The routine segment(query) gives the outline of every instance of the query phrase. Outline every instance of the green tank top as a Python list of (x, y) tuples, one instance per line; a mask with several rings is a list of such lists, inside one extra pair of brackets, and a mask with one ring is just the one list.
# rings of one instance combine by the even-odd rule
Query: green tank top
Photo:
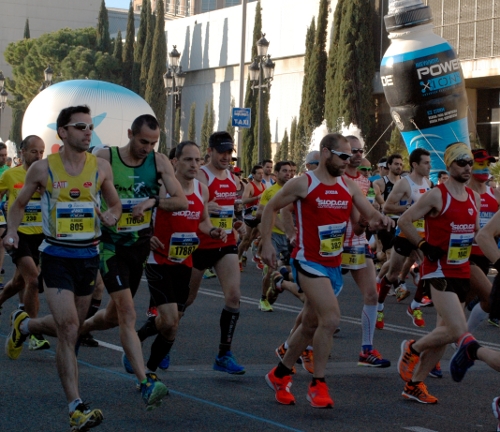
[[(118, 147), (112, 147), (110, 150), (110, 161), (113, 172), (114, 184), (122, 204), (122, 215), (115, 227), (110, 228), (102, 226), (102, 242), (111, 243), (117, 245), (130, 246), (139, 242), (148, 241), (152, 233), (152, 210), (148, 210), (143, 217), (136, 219), (132, 218), (132, 208), (139, 203), (150, 197), (159, 193), (159, 177), (157, 171), (154, 151), (150, 153), (141, 165), (133, 167), (126, 165), (120, 156)], [(104, 211), (108, 208), (103, 201), (102, 210)]]

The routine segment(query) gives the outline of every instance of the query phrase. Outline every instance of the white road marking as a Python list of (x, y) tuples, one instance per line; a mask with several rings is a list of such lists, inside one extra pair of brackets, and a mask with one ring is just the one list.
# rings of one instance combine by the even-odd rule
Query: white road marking
[(438, 432), (436, 431), (425, 428), (416, 426), (411, 426), (413, 427), (403, 427), (403, 429), (415, 432)]

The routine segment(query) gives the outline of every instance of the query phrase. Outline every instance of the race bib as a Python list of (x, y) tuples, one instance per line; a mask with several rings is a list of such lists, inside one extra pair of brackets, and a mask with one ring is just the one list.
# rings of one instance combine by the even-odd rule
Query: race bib
[(38, 226), (42, 226), (42, 222), (41, 201), (39, 200), (35, 200), (33, 201), (29, 201), (28, 205), (25, 208), (25, 212), (22, 221), (20, 225), (25, 227), (29, 226), (33, 227)]
[(420, 219), (413, 222), (413, 225), (418, 232), (420, 233), (424, 233), (425, 231), (425, 221), (424, 219)]
[(127, 198), (121, 199), (122, 209), (122, 214), (117, 224), (117, 232), (133, 232), (141, 230), (149, 227), (151, 223), (152, 212), (151, 209), (146, 210), (143, 216), (136, 218), (132, 217), (132, 212), (133, 207), (149, 198)]
[(173, 233), (170, 240), (169, 251), (168, 258), (172, 261), (177, 263), (181, 263), (193, 253), (198, 247), (200, 243), (199, 239), (195, 233)]
[(58, 202), (56, 205), (56, 237), (61, 238), (75, 240), (87, 240), (93, 238), (95, 235), (95, 215), (94, 204), (91, 202)]
[(344, 246), (344, 250), (342, 253), (342, 259), (341, 263), (342, 267), (347, 269), (354, 270), (365, 268), (366, 266), (365, 245), (359, 246)]
[(258, 206), (253, 206), (246, 209), (245, 208), (244, 214), (244, 218), (247, 219), (251, 219), (251, 220), (255, 219), (258, 208)]
[(319, 252), (320, 256), (325, 257), (331, 257), (338, 256), (342, 252), (343, 248), (344, 237), (346, 228), (346, 221), (345, 223), (318, 226), (318, 233), (320, 241), (320, 248)]
[(474, 235), (472, 232), (467, 234), (451, 234), (450, 239), (447, 259), (447, 263), (453, 265), (459, 265), (467, 262), (471, 253), (472, 246)]
[(224, 229), (227, 234), (230, 234), (232, 231), (232, 225), (234, 213), (234, 206), (221, 206), (221, 209), (218, 211), (210, 214), (210, 219), (214, 227)]

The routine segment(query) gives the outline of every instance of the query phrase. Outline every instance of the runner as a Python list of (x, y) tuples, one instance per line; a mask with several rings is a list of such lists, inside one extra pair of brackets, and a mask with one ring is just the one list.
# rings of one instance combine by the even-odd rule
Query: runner
[[(196, 234), (198, 227), (205, 235), (224, 241), (227, 235), (224, 229), (212, 227), (206, 207), (209, 193), (207, 187), (196, 179), (201, 160), (199, 147), (192, 141), (183, 141), (177, 147), (174, 161), (176, 176), (189, 203), (187, 211), (172, 212), (164, 210), (163, 206), (168, 202), (169, 196), (161, 186), (159, 204), (154, 215), (154, 235), (151, 240), (151, 250), (146, 267), (146, 272), (150, 293), (157, 307), (158, 316), (149, 318), (137, 334), (142, 343), (147, 337), (158, 335), (153, 342), (147, 366), (149, 371), (155, 372), (157, 368), (166, 369), (169, 364), (169, 352), (174, 343), (180, 318), (184, 313), (185, 305), (189, 295), (189, 284), (192, 266), (192, 252), (199, 246), (199, 240)], [(149, 199), (145, 206), (151, 208), (156, 204), (156, 199)]]
[(266, 375), (266, 381), (275, 392), (276, 400), (282, 404), (295, 404), (295, 397), (290, 393), (292, 369), (296, 360), (312, 339), (314, 350), (314, 374), (308, 391), (307, 398), (313, 407), (322, 408), (333, 407), (333, 401), (330, 396), (325, 380), (325, 368), (332, 345), (334, 332), (340, 321), (340, 309), (336, 298), (342, 287), (342, 279), (340, 265), (343, 239), (346, 225), (350, 215), (353, 202), (373, 228), (391, 227), (391, 223), (388, 218), (375, 211), (355, 184), (341, 177), (351, 155), (349, 142), (340, 134), (327, 134), (320, 143), (321, 152), (320, 163), (317, 169), (289, 182), (267, 205), (263, 214), (261, 227), (262, 239), (262, 257), (271, 268), (276, 268), (276, 253), (271, 240), (271, 235), (277, 211), (294, 202), (298, 227), (297, 246), (294, 250), (292, 265), (297, 283), (306, 295), (301, 326), (291, 336), (288, 349), (282, 361)]
[[(65, 145), (61, 150), (33, 164), (27, 174), (24, 186), (9, 210), (8, 228), (3, 244), (8, 248), (19, 248), (19, 238), (17, 230), (23, 219), (24, 210), (38, 189), (41, 196), (43, 230), (46, 237), (40, 246), (42, 275), (45, 286), (45, 295), (52, 315), (30, 319), (28, 314), (21, 310), (14, 311), (11, 316), (12, 329), (6, 341), (6, 353), (12, 359), (17, 359), (21, 352), (24, 341), (29, 334), (38, 333), (57, 335), (58, 339), (56, 355), (57, 370), (69, 405), (70, 425), (73, 431), (85, 431), (100, 424), (103, 418), (101, 410), (96, 409), (90, 410), (80, 397), (78, 386), (78, 369), (75, 352), (79, 331), (89, 307), (98, 269), (100, 228), (99, 219), (103, 226), (110, 227), (115, 225), (121, 214), (121, 205), (114, 187), (111, 167), (107, 162), (86, 152), (92, 139), (93, 123), (88, 106), (77, 106), (63, 109), (57, 119), (57, 133)], [(98, 207), (100, 192), (108, 206), (108, 210), (101, 212)]]
[(269, 159), (265, 160), (263, 160), (261, 165), (263, 168), (264, 173), (262, 178), (262, 182), (265, 186), (267, 188), (271, 187), (275, 182), (276, 181), (272, 178), (273, 166), (273, 161)]
[(123, 212), (116, 225), (112, 227), (104, 227), (100, 247), (100, 270), (106, 288), (111, 298), (105, 309), (100, 310), (92, 317), (86, 320), (81, 333), (86, 334), (94, 330), (104, 330), (120, 326), (120, 338), (124, 351), (122, 361), (127, 372), (134, 372), (141, 386), (141, 393), (148, 410), (156, 408), (168, 391), (155, 374), (150, 373), (146, 375), (141, 345), (135, 329), (136, 316), (133, 298), (139, 286), (144, 266), (150, 250), (151, 224), (151, 210), (146, 208), (149, 198), (154, 198), (157, 207), (159, 200), (158, 195), (159, 187), (158, 180), (161, 179), (170, 197), (165, 203), (163, 208), (168, 211), (186, 210), (187, 201), (177, 180), (174, 175), (173, 169), (167, 157), (153, 150), (159, 139), (160, 128), (156, 119), (150, 115), (141, 115), (134, 120), (128, 132), (129, 142), (123, 147), (113, 147), (99, 151), (96, 157), (110, 162), (114, 176), (114, 184), (120, 198)]
[[(43, 283), (39, 284), (39, 247), (44, 237), (42, 230), (42, 212), (40, 202), (40, 194), (35, 192), (26, 209), (20, 226), (18, 230), (19, 240), (19, 245), (17, 249), (11, 249), (10, 253), (13, 263), (17, 266), (13, 277), (6, 285), (0, 296), (0, 307), (8, 299), (20, 292), (24, 311), (31, 317), (36, 319), (39, 309), (39, 289), (43, 290)], [(19, 147), (22, 155), (23, 165), (6, 170), (0, 179), (0, 197), (8, 193), (8, 207), (12, 206), (25, 182), (26, 172), (33, 163), (43, 158), (45, 145), (42, 139), (35, 135), (29, 135), (21, 142)], [(29, 350), (41, 350), (50, 348), (50, 343), (40, 334), (32, 334), (29, 338)]]
[(227, 236), (227, 240), (216, 239), (199, 231), (200, 245), (193, 255), (193, 267), (190, 285), (190, 292), (186, 307), (192, 304), (197, 295), (205, 269), (213, 266), (219, 279), (224, 296), (225, 304), (220, 317), (220, 339), (219, 350), (212, 369), (233, 374), (245, 374), (244, 366), (238, 364), (231, 351), (231, 345), (236, 326), (240, 313), (240, 275), (235, 235), (233, 229), (239, 230), (240, 236), (245, 234), (245, 226), (242, 221), (233, 222), (234, 204), (236, 197), (237, 181), (228, 169), (234, 149), (234, 142), (229, 133), (220, 131), (213, 133), (209, 139), (209, 146), (210, 162), (201, 168), (197, 178), (202, 183), (208, 186), (209, 194), (209, 200), (207, 207), (213, 226), (225, 229)]
[[(0, 178), (9, 168), (6, 162), (7, 160), (7, 145), (0, 141)], [(5, 272), (3, 268), (3, 264), (5, 256), (5, 249), (2, 242), (0, 242), (0, 290), (4, 288), (3, 280)], [(0, 236), (2, 236), (4, 232), (6, 227), (4, 219), (3, 222), (0, 219)], [(5, 197), (2, 201), (5, 202)]]

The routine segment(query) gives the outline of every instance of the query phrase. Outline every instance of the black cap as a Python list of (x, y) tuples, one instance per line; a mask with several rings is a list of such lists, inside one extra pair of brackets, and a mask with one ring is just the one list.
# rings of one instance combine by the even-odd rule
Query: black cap
[(432, 12), (429, 6), (422, 5), (415, 8), (407, 10), (403, 10), (406, 8), (401, 8), (401, 10), (397, 10), (393, 13), (386, 15), (384, 18), (386, 29), (389, 32), (403, 28), (407, 28), (432, 22)]
[(215, 149), (219, 153), (223, 153), (233, 149), (234, 152), (234, 143), (233, 139), (229, 133), (224, 131), (219, 131), (221, 132), (216, 132), (212, 134), (209, 138), (209, 147)]

